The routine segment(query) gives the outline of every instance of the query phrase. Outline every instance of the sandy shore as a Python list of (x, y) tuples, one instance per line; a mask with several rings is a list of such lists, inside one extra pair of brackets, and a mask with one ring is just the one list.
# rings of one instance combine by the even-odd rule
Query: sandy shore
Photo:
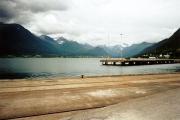
[[(54, 120), (65, 119), (71, 117), (80, 113), (84, 113), (84, 111), (90, 111), (88, 109), (92, 109), (111, 105), (119, 103), (123, 103), (132, 99), (143, 97), (155, 94), (169, 90), (177, 90), (177, 88), (180, 88), (180, 73), (174, 74), (165, 74), (145, 75), (127, 76), (105, 77), (98, 77), (78, 79), (79, 78), (69, 79), (43, 80), (4, 80), (0, 81), (0, 119), (6, 119), (24, 117), (28, 117), (20, 119), (50, 119)], [(91, 119), (94, 120), (102, 120), (100, 119)], [(75, 111), (73, 112), (66, 112), (68, 111)], [(102, 107), (99, 111), (101, 112)], [(73, 119), (78, 118), (77, 116)], [(81, 120), (86, 120), (85, 118)], [(87, 119), (90, 120), (90, 117)], [(77, 110), (81, 110), (80, 112)]]

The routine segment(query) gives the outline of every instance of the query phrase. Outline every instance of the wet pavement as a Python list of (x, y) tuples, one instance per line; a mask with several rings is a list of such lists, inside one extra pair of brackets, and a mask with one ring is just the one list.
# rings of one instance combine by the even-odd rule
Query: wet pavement
[(180, 88), (172, 90), (171, 90), (153, 95), (145, 97), (135, 99), (124, 102), (114, 105), (107, 107), (102, 108), (93, 110), (83, 111), (74, 115), (61, 119), (62, 120), (180, 120)]

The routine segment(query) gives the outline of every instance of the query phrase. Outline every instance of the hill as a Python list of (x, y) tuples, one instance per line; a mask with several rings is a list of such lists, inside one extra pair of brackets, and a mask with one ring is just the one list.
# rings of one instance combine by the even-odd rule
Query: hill
[(157, 43), (149, 47), (148, 47), (141, 52), (140, 53), (139, 55), (143, 56), (142, 55), (154, 56), (158, 56), (162, 54), (163, 55), (169, 54), (171, 57), (172, 58), (180, 58), (180, 29), (178, 29), (172, 36)]
[(0, 26), (0, 56), (15, 55), (13, 56), (30, 55), (38, 55), (36, 54), (45, 55), (51, 55), (60, 54), (60, 52), (58, 49), (58, 44), (54, 43), (51, 43), (48, 41), (43, 40), (38, 37), (20, 25), (16, 24), (5, 24), (1, 23)]

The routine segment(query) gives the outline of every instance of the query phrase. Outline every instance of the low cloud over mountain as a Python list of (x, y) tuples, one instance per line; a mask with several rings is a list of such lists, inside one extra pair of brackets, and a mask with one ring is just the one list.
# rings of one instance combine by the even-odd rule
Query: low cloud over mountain
[[(93, 45), (117, 45), (125, 43), (128, 44), (133, 44), (140, 43), (144, 41), (149, 42), (156, 42), (171, 35), (180, 25), (180, 16), (179, 12), (180, 0), (168, 0), (164, 1), (160, 0), (0, 0), (0, 21), (7, 23), (17, 23), (22, 25), (34, 33), (38, 35), (44, 34), (56, 38), (59, 36), (63, 36), (68, 39), (72, 39), (80, 43), (87, 43)], [(122, 33), (122, 40), (120, 34)]]

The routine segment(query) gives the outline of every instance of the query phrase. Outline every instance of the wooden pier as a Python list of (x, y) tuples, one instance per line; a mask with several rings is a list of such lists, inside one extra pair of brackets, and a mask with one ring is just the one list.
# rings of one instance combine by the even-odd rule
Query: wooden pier
[(102, 65), (118, 65), (125, 66), (140, 65), (145, 65), (160, 64), (169, 64), (180, 63), (180, 59), (158, 59), (142, 58), (132, 58), (128, 59), (122, 58), (106, 58), (108, 59), (103, 59), (99, 61), (102, 62)]

